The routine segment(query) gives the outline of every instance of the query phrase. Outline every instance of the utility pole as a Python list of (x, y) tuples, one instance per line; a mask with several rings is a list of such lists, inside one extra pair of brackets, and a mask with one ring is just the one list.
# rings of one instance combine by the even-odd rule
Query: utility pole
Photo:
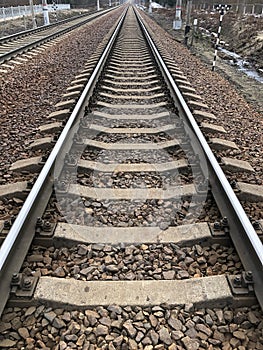
[(97, 11), (100, 11), (100, 2), (101, 1), (97, 0)]
[(173, 22), (173, 29), (176, 30), (180, 30), (182, 27), (181, 10), (182, 6), (182, 0), (176, 0), (176, 9), (175, 18)]
[(50, 24), (48, 11), (47, 0), (42, 0), (43, 15), (44, 19), (44, 25), (48, 25)]
[(152, 0), (150, 0), (149, 3), (149, 13), (152, 13)]
[(215, 5), (215, 10), (219, 12), (220, 14), (219, 25), (216, 42), (215, 46), (214, 61), (213, 59), (212, 71), (214, 71), (215, 67), (215, 66), (217, 55), (220, 40), (220, 36), (222, 27), (222, 23), (223, 17), (225, 13), (225, 11), (229, 11), (231, 7), (231, 5), (224, 5), (218, 4), (220, 5)]
[(191, 27), (190, 25), (191, 23), (191, 16), (192, 4), (192, 0), (188, 0), (187, 2), (186, 17), (186, 23), (184, 37), (185, 35), (184, 42), (186, 46), (188, 40)]
[(33, 2), (33, 0), (29, 0), (30, 10), (32, 17), (32, 23), (33, 29), (37, 28), (36, 20), (35, 16), (35, 12)]

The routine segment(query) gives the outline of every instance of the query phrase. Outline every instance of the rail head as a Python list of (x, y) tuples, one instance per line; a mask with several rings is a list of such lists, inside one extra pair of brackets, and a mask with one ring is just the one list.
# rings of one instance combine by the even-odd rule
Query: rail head
[(227, 216), (230, 229), (230, 235), (235, 247), (246, 270), (252, 271), (254, 282), (254, 286), (255, 292), (262, 309), (263, 309), (263, 245), (245, 212), (241, 204), (236, 196), (223, 171), (216, 159), (187, 104), (168, 69), (148, 31), (138, 10), (134, 9), (138, 19), (155, 57), (159, 63), (161, 69), (177, 97), (177, 101), (183, 111), (183, 117), (187, 122), (197, 138), (199, 143), (202, 148), (206, 158), (210, 174), (210, 183), (214, 197), (216, 201), (220, 211), (223, 216)]

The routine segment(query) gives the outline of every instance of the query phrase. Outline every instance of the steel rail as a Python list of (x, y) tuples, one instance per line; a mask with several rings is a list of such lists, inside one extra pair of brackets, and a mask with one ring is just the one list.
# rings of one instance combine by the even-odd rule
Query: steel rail
[(160, 65), (177, 97), (179, 103), (186, 117), (189, 124), (197, 138), (206, 156), (210, 177), (209, 179), (213, 195), (216, 201), (222, 216), (227, 216), (229, 225), (231, 238), (242, 262), (245, 269), (252, 272), (253, 276), (255, 293), (262, 309), (263, 309), (263, 247), (262, 243), (254, 229), (245, 212), (214, 155), (198, 125), (182, 95), (161, 56), (144, 24), (141, 16), (137, 10), (135, 10), (137, 17), (155, 56), (158, 60)]
[[(55, 38), (73, 30), (107, 13), (112, 10), (114, 9), (112, 8), (99, 13), (91, 14), (83, 21), (76, 23), (69, 27), (64, 28), (50, 34), (27, 44), (19, 47), (15, 49), (4, 54), (0, 55), (0, 64), (1, 64), (9, 60), (13, 57), (19, 54), (27, 51)], [(47, 29), (51, 29), (53, 28), (49, 28)]]
[[(68, 23), (75, 20), (80, 19), (84, 17), (88, 17), (92, 15), (97, 13), (97, 11), (92, 11), (94, 12), (87, 13), (69, 18), (53, 23), (47, 25), (43, 25), (33, 29), (30, 29), (16, 33), (6, 36), (0, 38), (0, 45), (9, 41), (15, 40), (20, 38), (25, 37), (31, 34), (36, 33), (47, 30), (65, 23)], [(101, 10), (98, 14), (102, 12)]]
[[(34, 229), (36, 223), (37, 217), (32, 217), (36, 202), (39, 202), (39, 197), (43, 191), (44, 184), (49, 180), (52, 169), (54, 169), (55, 163), (59, 154), (63, 148), (69, 133), (75, 122), (83, 105), (87, 95), (94, 84), (103, 65), (110, 51), (120, 29), (127, 11), (126, 7), (109, 41), (96, 66), (91, 76), (73, 110), (67, 122), (47, 160), (34, 184), (9, 232), (0, 248), (0, 296), (0, 316), (7, 301), (10, 290), (10, 284), (12, 279), (12, 275), (20, 270), (21, 266), (33, 239), (35, 231), (33, 230), (30, 232), (26, 230), (26, 226), (29, 222)], [(16, 252), (16, 248), (19, 249), (20, 238), (22, 240), (25, 236), (27, 241), (23, 246), (19, 259), (13, 260)]]

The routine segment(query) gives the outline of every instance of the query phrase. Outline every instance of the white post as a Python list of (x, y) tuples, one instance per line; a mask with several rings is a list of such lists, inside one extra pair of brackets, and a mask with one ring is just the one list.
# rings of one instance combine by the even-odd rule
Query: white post
[(32, 26), (34, 30), (37, 26), (36, 24), (35, 13), (33, 4), (33, 0), (29, 0), (30, 8), (30, 10), (32, 18)]
[(13, 6), (11, 6), (11, 17), (14, 17)]
[(47, 0), (42, 0), (43, 15), (44, 19), (44, 25), (48, 25), (50, 24), (48, 11)]
[(100, 11), (100, 2), (101, 1), (97, 0), (97, 11)]
[(178, 30), (182, 28), (181, 10), (182, 4), (182, 0), (177, 0), (176, 3), (176, 9), (175, 18), (173, 22), (173, 29)]
[(112, 6), (111, 1), (112, 0), (109, 0), (109, 7), (111, 7)]
[(150, 0), (149, 3), (149, 13), (152, 13), (152, 0)]

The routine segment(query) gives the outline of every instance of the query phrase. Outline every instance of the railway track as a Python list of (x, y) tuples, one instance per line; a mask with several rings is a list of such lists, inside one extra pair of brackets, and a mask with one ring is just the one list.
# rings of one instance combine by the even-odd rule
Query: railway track
[[(44, 165), (40, 155), (13, 163), (12, 170), (18, 174), (37, 171), (43, 167), (28, 196), (25, 181), (18, 181), (10, 186), (0, 188), (1, 196), (27, 197), (25, 204), (11, 227), (6, 222), (1, 234), (6, 235), (0, 250), (1, 312), (12, 289), (8, 305), (22, 308), (26, 316), (41, 314), (49, 330), (54, 329), (46, 343), (51, 348), (101, 348), (145, 348), (178, 346), (196, 349), (220, 346), (229, 340), (227, 336), (215, 336), (216, 319), (236, 322), (227, 307), (255, 304), (255, 294), (262, 307), (262, 243), (234, 194), (196, 122), (195, 117), (203, 129), (216, 134), (225, 131), (205, 121), (214, 119), (213, 115), (205, 111), (205, 105), (169, 57), (161, 57), (138, 14), (129, 6), (125, 11), (104, 50), (102, 45), (69, 89), (57, 111), (48, 117), (53, 122), (41, 127), (42, 133), (48, 135), (33, 142), (30, 147), (33, 152), (50, 148), (54, 131), (62, 128), (62, 119), (70, 117)], [(238, 168), (249, 172), (247, 164), (226, 158), (222, 160), (225, 169)], [(235, 347), (254, 342), (237, 333), (231, 337), (231, 346)], [(212, 148), (235, 146), (216, 138), (209, 143)], [(257, 324), (259, 312), (254, 305), (249, 318), (251, 324)], [(75, 320), (68, 329), (69, 315), (67, 310), (75, 310)], [(188, 319), (187, 330), (195, 328), (195, 334), (182, 333)], [(239, 182), (240, 196), (245, 196), (246, 187)], [(85, 334), (77, 323), (81, 319), (88, 330)], [(197, 308), (194, 321), (187, 318)], [(76, 98), (81, 94), (73, 108), (71, 98)], [(19, 336), (26, 340), (25, 330)]]
[(21, 64), (25, 57), (20, 57), (20, 55), (40, 46), (46, 43), (85, 24), (94, 19), (107, 13), (113, 9), (108, 9), (103, 11), (97, 12), (91, 14), (78, 16), (77, 18), (69, 19), (61, 21), (57, 23), (46, 26), (43, 26), (36, 29), (26, 31), (11, 35), (6, 37), (0, 38), (0, 63), (3, 68), (8, 67), (10, 65), (8, 61), (12, 59), (12, 62), (16, 62), (17, 64)]

